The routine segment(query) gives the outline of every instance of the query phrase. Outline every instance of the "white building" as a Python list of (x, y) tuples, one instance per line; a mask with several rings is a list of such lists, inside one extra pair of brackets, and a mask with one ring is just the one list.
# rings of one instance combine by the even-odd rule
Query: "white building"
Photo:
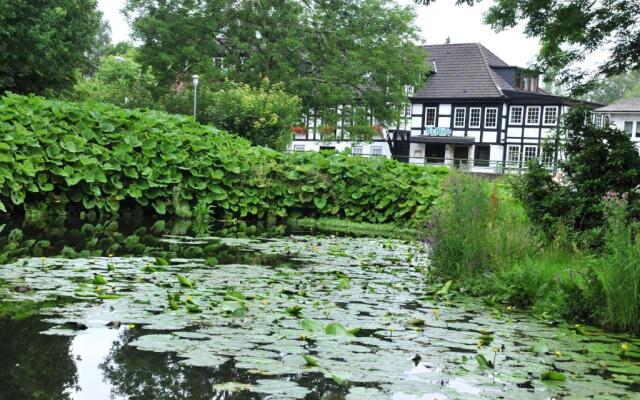
[(507, 64), (479, 43), (464, 44), (425, 45), (432, 69), (426, 79), (424, 87), (414, 92), (408, 87), (408, 95), (411, 105), (402, 111), (404, 123), (397, 127), (387, 127), (370, 143), (351, 142), (348, 137), (333, 141), (322, 141), (316, 130), (312, 129), (318, 121), (309, 120), (308, 132), (296, 136), (290, 149), (302, 151), (334, 148), (338, 151), (350, 146), (354, 153), (381, 154), (412, 163), (430, 163), (466, 166), (477, 172), (503, 172), (509, 169), (520, 169), (526, 160), (538, 157), (551, 162), (555, 156), (551, 154), (542, 154), (542, 142), (557, 129), (562, 114), (566, 112), (571, 103), (570, 99), (549, 94), (539, 87), (539, 76), (536, 72)]
[(619, 129), (626, 131), (638, 148), (640, 149), (640, 98), (633, 98), (619, 101), (598, 109), (594, 110), (595, 114), (595, 123), (600, 126), (605, 123), (609, 123)]

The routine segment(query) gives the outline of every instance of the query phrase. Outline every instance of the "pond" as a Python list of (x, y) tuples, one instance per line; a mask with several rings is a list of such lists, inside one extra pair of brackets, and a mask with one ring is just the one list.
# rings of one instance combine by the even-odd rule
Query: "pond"
[[(3, 227), (0, 238), (0, 303), (22, 319), (0, 318), (0, 399), (391, 399), (396, 400), (502, 398), (537, 399), (640, 398), (640, 339), (553, 320), (539, 320), (500, 304), (484, 302), (427, 282), (428, 250), (422, 244), (385, 239), (307, 236), (304, 232), (262, 231), (251, 226), (222, 227), (207, 234), (185, 221), (150, 222), (140, 219), (126, 222), (49, 221)], [(38, 315), (28, 316), (31, 310), (39, 309)]]

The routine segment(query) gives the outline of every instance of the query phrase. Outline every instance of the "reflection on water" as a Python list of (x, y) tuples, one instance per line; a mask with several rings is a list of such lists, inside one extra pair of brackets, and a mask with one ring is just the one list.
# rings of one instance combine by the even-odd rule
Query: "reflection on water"
[(106, 360), (110, 353), (109, 349), (113, 343), (119, 340), (120, 330), (103, 327), (101, 328), (93, 328), (83, 332), (74, 337), (71, 343), (70, 350), (76, 365), (78, 378), (77, 387), (71, 394), (71, 398), (75, 400), (85, 400), (108, 399), (118, 400), (124, 398), (114, 393), (111, 397), (112, 387), (110, 380), (104, 378), (99, 365)]

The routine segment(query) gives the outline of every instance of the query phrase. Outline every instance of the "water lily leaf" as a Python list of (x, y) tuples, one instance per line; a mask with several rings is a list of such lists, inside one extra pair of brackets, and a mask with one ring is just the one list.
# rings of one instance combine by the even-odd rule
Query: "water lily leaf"
[(548, 352), (549, 350), (547, 343), (545, 341), (541, 341), (531, 346), (530, 351), (538, 355), (544, 354)]
[(169, 265), (169, 261), (167, 259), (160, 257), (156, 257), (155, 261), (155, 265), (160, 266), (167, 266)]
[(177, 277), (178, 281), (180, 282), (181, 286), (186, 287), (192, 288), (194, 286), (193, 282), (186, 277), (180, 274), (178, 274)]
[(322, 324), (316, 321), (308, 319), (305, 319), (300, 322), (301, 327), (306, 331), (311, 332), (315, 332), (322, 331), (324, 327), (323, 326)]
[(107, 281), (105, 277), (99, 274), (95, 274), (93, 280), (93, 284), (98, 285), (106, 285), (107, 283)]
[(325, 328), (325, 332), (327, 335), (338, 336), (354, 336), (349, 333), (345, 327), (340, 324), (336, 322), (335, 322), (328, 324)]
[(548, 372), (544, 372), (541, 376), (542, 381), (565, 381), (567, 377), (563, 374), (557, 371), (546, 371)]
[(407, 325), (413, 327), (422, 327), (425, 325), (425, 321), (422, 319), (418, 318), (414, 318), (407, 321)]
[(247, 300), (245, 296), (241, 291), (231, 290), (226, 293), (223, 298), (228, 301), (242, 301)]
[(303, 359), (305, 360), (307, 366), (318, 366), (318, 364), (317, 360), (313, 357), (309, 355), (303, 355)]
[(444, 296), (448, 295), (448, 294), (453, 281), (449, 280), (435, 293), (435, 296)]
[(481, 370), (488, 369), (494, 369), (494, 366), (492, 362), (486, 359), (484, 355), (480, 354), (476, 354), (475, 358)]

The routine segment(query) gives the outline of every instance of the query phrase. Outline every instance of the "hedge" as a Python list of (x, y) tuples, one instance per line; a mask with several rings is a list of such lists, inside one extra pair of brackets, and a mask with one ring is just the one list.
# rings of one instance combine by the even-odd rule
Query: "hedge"
[(256, 218), (300, 216), (331, 216), (371, 222), (404, 222), (424, 219), (432, 202), (439, 196), (446, 168), (410, 165), (381, 157), (363, 158), (341, 154), (331, 155), (316, 153), (282, 153), (261, 147), (253, 147), (245, 139), (193, 122), (191, 118), (156, 111), (128, 110), (100, 103), (77, 103), (49, 100), (39, 97), (8, 94), (0, 99), (0, 211), (13, 214), (35, 209), (72, 213), (91, 210), (113, 214), (124, 208), (141, 208), (148, 212), (171, 215), (187, 214), (197, 205), (205, 205), (219, 218)]

